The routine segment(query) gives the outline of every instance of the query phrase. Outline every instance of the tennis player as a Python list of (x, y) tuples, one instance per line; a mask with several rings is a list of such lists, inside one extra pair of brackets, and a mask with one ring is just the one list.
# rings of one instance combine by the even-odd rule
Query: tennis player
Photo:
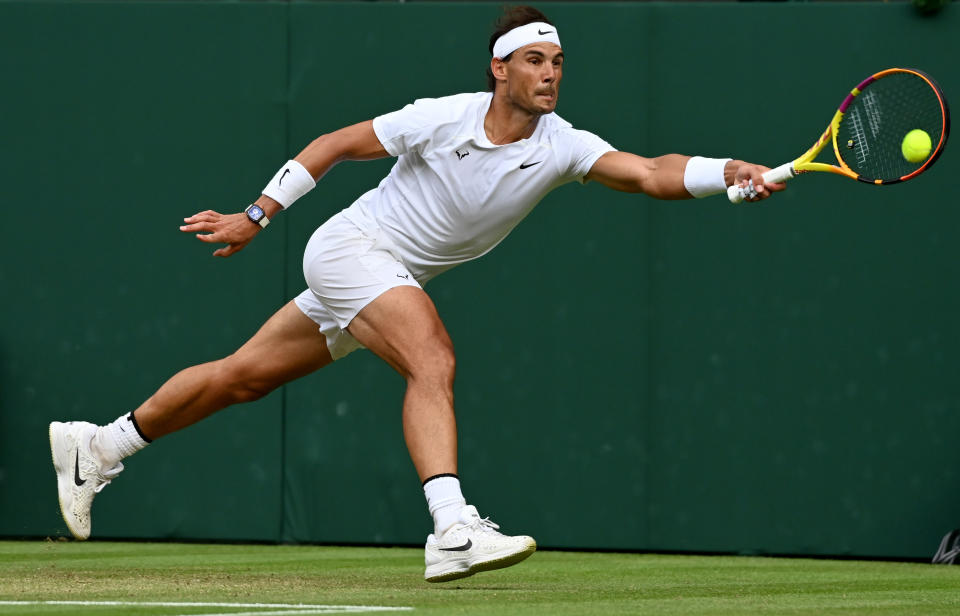
[(90, 535), (92, 499), (124, 469), (121, 461), (158, 438), (188, 426), (232, 404), (255, 400), (360, 348), (368, 348), (396, 369), (407, 381), (402, 414), (405, 441), (422, 485), (434, 526), (425, 543), (426, 581), (440, 582), (515, 564), (533, 553), (537, 545), (531, 536), (506, 536), (463, 497), (457, 471), (457, 441), (453, 397), (455, 358), (450, 337), (423, 285), (444, 271), (490, 252), (551, 190), (569, 182), (594, 180), (619, 191), (640, 192), (661, 199), (703, 197), (724, 191), (732, 183), (755, 187), (747, 198), (760, 201), (784, 185), (762, 183), (764, 167), (739, 161), (668, 154), (653, 159), (618, 151), (598, 136), (575, 128), (555, 114), (565, 58), (556, 26), (535, 8), (505, 8), (490, 39), (489, 91), (418, 100), (397, 111), (319, 137), (279, 169), (254, 203), (234, 215), (205, 211), (186, 218), (181, 230), (209, 243), (224, 244), (213, 255), (227, 257), (246, 247), (275, 218), (311, 189), (339, 161), (398, 157), (387, 177), (317, 229), (305, 248), (304, 272), (308, 288), (272, 316), (253, 337), (230, 356), (178, 372), (137, 409), (102, 427), (86, 422), (51, 423), (50, 438), (63, 517), (74, 537), (84, 539)]

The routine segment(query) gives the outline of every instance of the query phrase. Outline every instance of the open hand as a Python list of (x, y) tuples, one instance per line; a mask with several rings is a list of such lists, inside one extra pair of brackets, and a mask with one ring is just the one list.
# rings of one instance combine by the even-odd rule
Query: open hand
[(203, 242), (212, 243), (222, 243), (228, 245), (215, 250), (213, 256), (227, 257), (237, 252), (246, 246), (260, 230), (260, 226), (252, 222), (245, 213), (228, 214), (224, 215), (211, 210), (207, 210), (184, 219), (185, 224), (179, 227), (182, 232), (207, 232), (197, 233), (196, 237)]

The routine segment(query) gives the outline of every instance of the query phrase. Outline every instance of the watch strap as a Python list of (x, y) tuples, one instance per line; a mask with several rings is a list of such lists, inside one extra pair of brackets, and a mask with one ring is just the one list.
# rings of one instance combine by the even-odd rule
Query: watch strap
[[(265, 211), (261, 207), (254, 203), (252, 203), (245, 208), (244, 212), (247, 216), (250, 221), (256, 223), (262, 228), (266, 228), (270, 222), (270, 220), (266, 215)], [(254, 219), (252, 215), (251, 217), (250, 210), (256, 206), (262, 212), (262, 216), (258, 219)]]

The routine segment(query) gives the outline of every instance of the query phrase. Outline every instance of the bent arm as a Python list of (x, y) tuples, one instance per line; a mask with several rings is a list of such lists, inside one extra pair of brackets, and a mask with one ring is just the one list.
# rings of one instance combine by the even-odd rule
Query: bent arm
[[(295, 158), (315, 180), (319, 180), (335, 165), (344, 160), (370, 160), (389, 156), (373, 130), (373, 120), (364, 122), (343, 128), (332, 133), (320, 136), (303, 149)], [(228, 244), (214, 252), (215, 256), (227, 257), (243, 249), (263, 227), (250, 221), (245, 213), (223, 214), (210, 209), (184, 219), (184, 225), (180, 227), (181, 231), (197, 234), (197, 238), (204, 242)], [(255, 202), (270, 220), (283, 209), (283, 205), (262, 193)]]
[(368, 120), (318, 137), (296, 156), (295, 160), (304, 166), (316, 180), (320, 179), (336, 164), (345, 160), (373, 160), (389, 156), (377, 137), (373, 128), (373, 120)]
[[(331, 133), (322, 135), (313, 141), (294, 158), (311, 174), (315, 181), (319, 181), (332, 167), (345, 160), (372, 160), (390, 156), (383, 147), (375, 133), (372, 120), (359, 123), (345, 127)], [(280, 204), (264, 194), (255, 203), (263, 207), (269, 218), (281, 210)]]
[[(669, 154), (653, 158), (647, 158), (626, 152), (607, 152), (597, 160), (584, 178), (597, 181), (615, 190), (626, 192), (643, 193), (659, 199), (672, 200), (693, 198), (684, 185), (684, 174), (687, 163), (691, 157), (678, 154)], [(736, 160), (732, 160), (726, 163), (724, 170), (724, 177), (727, 187), (735, 183), (752, 179), (758, 187), (765, 186), (760, 175), (769, 168)], [(767, 191), (759, 190), (765, 198), (771, 191), (782, 190), (784, 184), (766, 184)]]

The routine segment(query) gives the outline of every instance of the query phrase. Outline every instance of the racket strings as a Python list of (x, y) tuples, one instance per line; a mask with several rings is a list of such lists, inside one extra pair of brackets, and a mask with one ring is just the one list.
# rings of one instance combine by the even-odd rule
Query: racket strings
[[(847, 109), (838, 129), (837, 138), (838, 154), (845, 164), (864, 178), (889, 181), (900, 179), (922, 167), (935, 152), (940, 141), (944, 120), (939, 96), (927, 81), (914, 73), (900, 72), (885, 76), (867, 85)], [(932, 143), (931, 152), (919, 162), (909, 162), (901, 151), (904, 138), (913, 129), (921, 129), (929, 135)]]

